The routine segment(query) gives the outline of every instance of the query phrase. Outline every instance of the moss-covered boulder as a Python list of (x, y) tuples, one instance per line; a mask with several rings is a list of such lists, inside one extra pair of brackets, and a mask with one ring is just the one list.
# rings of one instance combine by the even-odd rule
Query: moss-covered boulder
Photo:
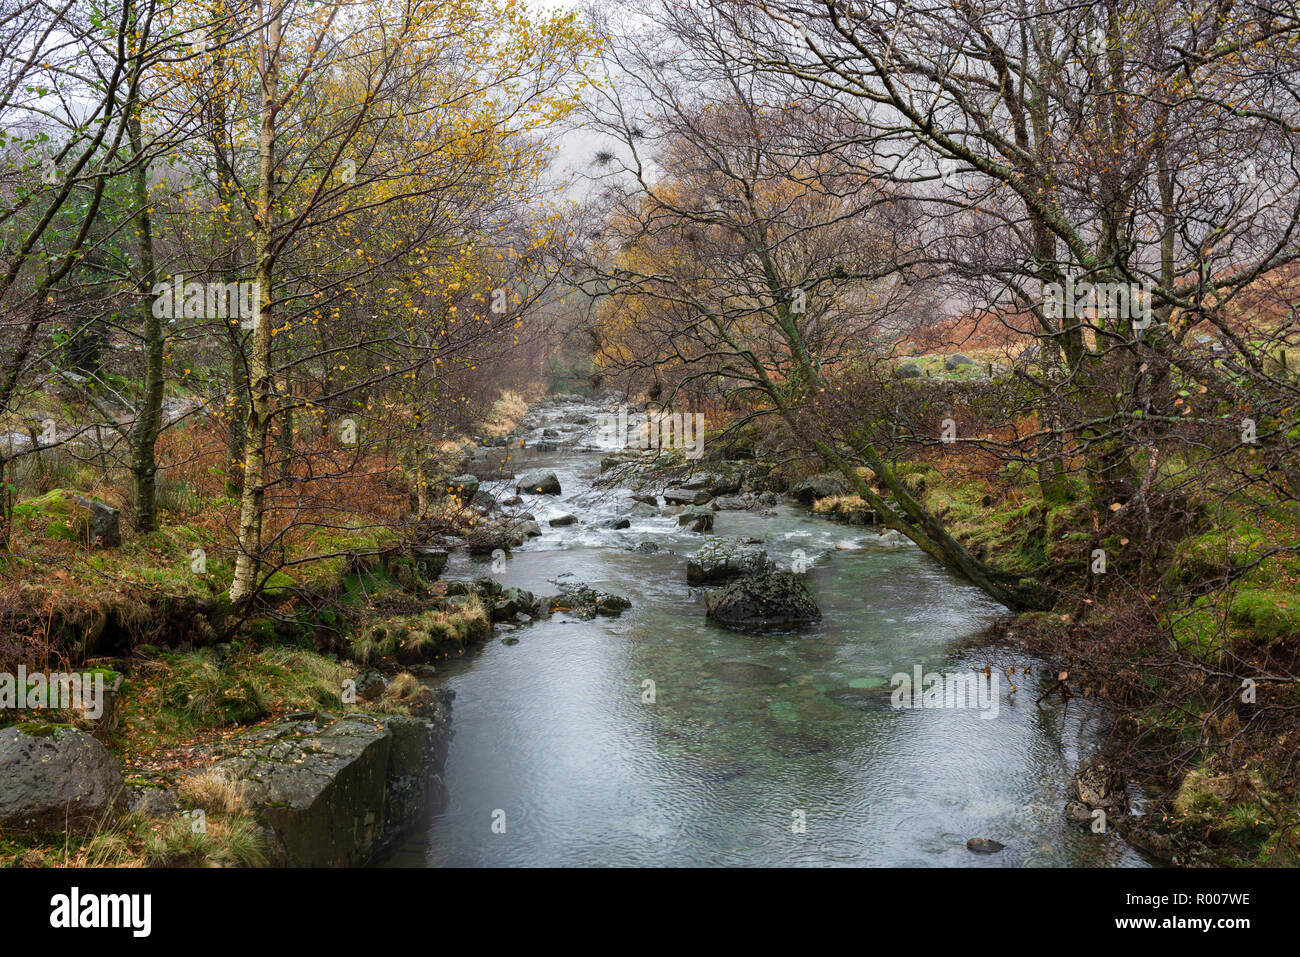
[(14, 510), (15, 518), (22, 519), (33, 518), (42, 523), (47, 538), (74, 542), (92, 547), (115, 548), (121, 546), (120, 516), (118, 510), (96, 498), (73, 491), (59, 488), (17, 505)]

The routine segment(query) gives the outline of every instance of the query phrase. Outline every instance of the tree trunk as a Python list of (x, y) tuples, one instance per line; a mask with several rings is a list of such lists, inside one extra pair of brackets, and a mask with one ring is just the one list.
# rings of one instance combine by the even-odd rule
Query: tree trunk
[[(238, 604), (248, 600), (255, 593), (261, 557), (261, 542), (266, 481), (266, 455), (272, 394), (271, 351), (273, 257), (271, 228), (278, 101), (281, 20), (279, 10), (273, 6), (265, 33), (261, 75), (261, 130), (259, 146), (258, 196), (254, 241), (258, 308), (253, 332), (250, 362), (250, 398), (244, 448), (243, 484), (238, 535), (239, 547), (230, 594), (232, 601)], [(259, 22), (262, 7), (259, 3)]]
[[(133, 174), (133, 199), (137, 213), (137, 239), (140, 271), (139, 284), (143, 346), (145, 354), (145, 372), (142, 402), (130, 435), (131, 463), (135, 505), (134, 528), (140, 532), (150, 532), (156, 528), (156, 445), (162, 426), (164, 333), (161, 319), (154, 314), (154, 286), (157, 281), (149, 206), (147, 165), (144, 161), (140, 114), (137, 103), (128, 103), (128, 137), (138, 165)], [(132, 84), (133, 95), (139, 85)]]

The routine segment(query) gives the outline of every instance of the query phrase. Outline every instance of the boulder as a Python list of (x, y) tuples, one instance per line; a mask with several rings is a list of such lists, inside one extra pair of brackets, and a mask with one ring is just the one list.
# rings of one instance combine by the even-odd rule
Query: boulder
[(636, 493), (632, 495), (633, 502), (642, 503), (657, 508), (659, 503), (656, 495)]
[(535, 609), (537, 601), (532, 592), (516, 587), (510, 587), (503, 590), (491, 608), (492, 617), (495, 622), (510, 621), (520, 614), (531, 615)]
[(714, 513), (711, 509), (707, 509), (691, 506), (678, 515), (678, 525), (683, 526), (688, 526), (692, 531), (702, 533), (712, 531), (714, 523)]
[(747, 510), (750, 506), (750, 501), (745, 497), (730, 495), (716, 497), (711, 504), (714, 510)]
[(706, 473), (707, 474), (698, 475), (682, 480), (679, 484), (679, 489), (689, 491), (708, 490), (719, 477), (715, 475)]
[(43, 830), (56, 831), (92, 831), (109, 818), (126, 809), (129, 800), (120, 769), (102, 742), (72, 727), (21, 723), (0, 730), (0, 827), (5, 831)]
[(447, 492), (463, 502), (471, 502), (479, 490), (480, 484), (479, 478), (472, 474), (467, 473), (451, 477), (447, 482)]
[(309, 720), (287, 721), (258, 729), (228, 743), (228, 756), (217, 764), (244, 782), (244, 802), (268, 832), (269, 860), (279, 866), (338, 867), (365, 865), (423, 823), (443, 798), (432, 786), (442, 765), (450, 735), (450, 692), (434, 691), (425, 718), (355, 713), (341, 717), (323, 713)]
[(896, 377), (903, 379), (917, 378), (922, 376), (923, 372), (921, 366), (915, 362), (910, 361), (899, 364), (896, 368), (895, 373)]
[(576, 516), (571, 514), (566, 514), (550, 519), (548, 523), (551, 527), (563, 527), (577, 524), (578, 520)]
[(447, 549), (430, 545), (416, 545), (411, 547), (410, 552), (416, 564), (417, 570), (422, 578), (431, 582), (437, 579), (444, 571), (448, 563), (450, 554)]
[(629, 514), (633, 517), (654, 517), (659, 515), (660, 511), (657, 507), (645, 504), (644, 502), (636, 502), (629, 510)]
[(708, 491), (704, 489), (693, 490), (682, 488), (673, 488), (665, 491), (663, 497), (666, 503), (670, 505), (706, 505), (712, 497)]
[(47, 538), (66, 540), (93, 547), (116, 548), (122, 543), (118, 510), (95, 498), (65, 489), (55, 489), (39, 497), (17, 504), (14, 509), (15, 518), (33, 516), (45, 522), (45, 534)]
[(743, 479), (739, 472), (733, 472), (729, 474), (714, 475), (708, 489), (714, 497), (734, 495), (741, 490)]
[(583, 620), (589, 620), (599, 615), (616, 617), (632, 605), (629, 599), (601, 591), (584, 584), (576, 584), (565, 588), (561, 593), (543, 601), (543, 606), (548, 613), (563, 612)]
[(819, 499), (847, 494), (847, 484), (842, 476), (831, 473), (822, 473), (808, 478), (797, 484), (791, 492), (802, 505), (810, 506)]
[(517, 531), (524, 536), (529, 538), (541, 536), (543, 534), (538, 522), (531, 520), (525, 520), (517, 526)]
[(759, 547), (731, 539), (722, 538), (709, 542), (687, 560), (687, 580), (690, 585), (718, 584), (739, 577), (764, 573), (771, 568), (766, 551)]
[(561, 494), (561, 488), (558, 479), (553, 471), (541, 470), (535, 470), (524, 473), (517, 481), (516, 491), (521, 493), (555, 495)]
[(523, 533), (513, 525), (501, 522), (484, 522), (474, 527), (466, 537), (466, 546), (471, 555), (488, 555), (499, 549), (507, 551), (522, 544), (524, 539)]
[(483, 489), (478, 489), (469, 500), (470, 506), (484, 513), (500, 512), (500, 507), (495, 497), (489, 492)]
[(974, 365), (974, 361), (964, 355), (958, 354), (954, 354), (947, 359), (945, 363), (945, 368), (950, 371), (955, 370), (963, 366)]
[(708, 615), (724, 626), (735, 630), (754, 631), (795, 627), (820, 621), (821, 613), (804, 579), (792, 573), (778, 572), (745, 577), (708, 595)]
[(1126, 813), (1129, 801), (1126, 784), (1122, 775), (1113, 767), (1104, 763), (1098, 762), (1086, 766), (1077, 773), (1072, 780), (1070, 788), (1070, 797), (1075, 801), (1091, 809), (1103, 808), (1109, 815)]
[(631, 520), (625, 517), (621, 517), (608, 520), (603, 523), (603, 527), (615, 530), (620, 530), (629, 528), (631, 524)]

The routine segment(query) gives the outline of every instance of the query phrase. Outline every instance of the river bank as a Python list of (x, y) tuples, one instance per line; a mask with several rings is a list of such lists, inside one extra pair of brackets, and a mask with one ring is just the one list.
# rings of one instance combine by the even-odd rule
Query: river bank
[[(85, 727), (126, 767), (124, 800), (107, 800), (90, 826), (59, 850), (60, 834), (6, 835), (1, 851), (14, 863), (358, 864), (815, 863), (1135, 865), (1196, 860), (1171, 807), (1206, 820), (1206, 792), (1224, 807), (1222, 780), (1203, 772), (1173, 802), (1136, 777), (1114, 746), (1115, 712), (1083, 705), (1104, 699), (1086, 671), (1060, 681), (1061, 636), (1081, 632), (1070, 614), (1010, 617), (970, 586), (946, 574), (897, 533), (879, 532), (869, 511), (809, 465), (745, 455), (689, 462), (603, 446), (594, 427), (609, 403), (560, 396), (522, 412), (507, 431), (446, 462), (444, 506), (415, 543), (353, 551), (329, 588), (285, 586), (225, 642), (221, 601), (168, 595), (149, 612), (177, 625), (162, 646), (113, 644), (135, 613), (106, 608), (86, 657), (125, 672), (123, 704), (110, 728)], [(907, 478), (934, 509), (969, 508), (960, 534), (992, 556), (1081, 547), (1067, 508), (990, 508), (989, 493), (918, 462)], [(761, 636), (725, 629), (709, 618), (712, 569), (747, 549), (762, 550), (764, 565), (806, 578), (820, 609), (816, 624)], [(924, 672), (1003, 674), (996, 721), (972, 711), (892, 707), (890, 676)], [(1120, 773), (1099, 786), (1086, 774), (1099, 757)], [(1098, 806), (1114, 813), (1101, 833), (1091, 830)]]

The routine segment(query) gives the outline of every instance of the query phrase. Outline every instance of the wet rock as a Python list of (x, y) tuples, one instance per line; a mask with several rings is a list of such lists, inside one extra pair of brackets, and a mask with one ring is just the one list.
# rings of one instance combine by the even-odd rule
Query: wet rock
[(520, 476), (516, 485), (516, 492), (534, 494), (558, 495), (562, 493), (558, 479), (553, 471), (541, 470), (532, 470)]
[(641, 503), (657, 508), (659, 503), (657, 495), (643, 494), (638, 493), (631, 496), (634, 502)]
[(543, 437), (553, 438), (557, 438), (560, 436), (560, 432), (553, 428), (545, 428), (542, 433)]
[(420, 575), (424, 580), (432, 582), (438, 578), (444, 571), (449, 561), (449, 551), (445, 548), (429, 545), (416, 545), (411, 547), (410, 552)]
[(763, 492), (758, 495), (758, 503), (766, 508), (773, 508), (780, 502), (776, 494), (772, 492)]
[(1078, 801), (1070, 801), (1065, 805), (1064, 814), (1067, 821), (1081, 827), (1089, 827), (1093, 820), (1093, 810)]
[(679, 488), (665, 490), (663, 497), (666, 503), (670, 505), (706, 505), (712, 497), (708, 491), (703, 489), (693, 490)]
[(810, 506), (820, 499), (835, 496), (844, 495), (847, 491), (847, 484), (842, 476), (831, 473), (822, 473), (804, 480), (796, 485), (792, 491), (792, 495), (803, 505)]
[(363, 669), (356, 678), (354, 687), (358, 698), (364, 701), (373, 701), (379, 698), (387, 686), (387, 680), (381, 673), (374, 669)]
[(563, 527), (577, 524), (578, 520), (576, 516), (570, 513), (550, 519), (548, 523), (551, 527)]
[(447, 492), (463, 502), (471, 502), (474, 497), (479, 490), (480, 484), (479, 478), (472, 474), (466, 473), (450, 478), (447, 483)]
[(519, 533), (529, 538), (542, 536), (542, 530), (537, 522), (532, 520), (528, 520), (520, 523), (517, 528)]
[(659, 551), (659, 546), (656, 542), (644, 541), (634, 546), (630, 549), (645, 554), (652, 554)]
[(725, 626), (736, 630), (753, 631), (802, 626), (821, 620), (821, 612), (802, 576), (784, 572), (748, 576), (708, 594), (708, 616)]
[(559, 594), (543, 601), (543, 607), (550, 613), (563, 612), (583, 620), (590, 620), (598, 615), (616, 617), (632, 605), (630, 600), (610, 593), (604, 592), (584, 584), (575, 584), (567, 587)]
[(992, 839), (982, 838), (971, 838), (966, 843), (967, 848), (975, 853), (990, 854), (999, 852), (1005, 849), (1005, 845)]
[(1072, 799), (1092, 809), (1102, 808), (1109, 814), (1126, 812), (1129, 801), (1126, 784), (1122, 775), (1114, 768), (1100, 761), (1086, 766), (1071, 781), (1070, 794)]
[(490, 599), (494, 600), (503, 593), (503, 587), (499, 582), (492, 578), (487, 576), (482, 576), (475, 579), (472, 584), (472, 587), (476, 593), (486, 600)]
[(885, 686), (878, 688), (841, 688), (828, 691), (825, 696), (830, 700), (843, 707), (855, 710), (868, 711), (892, 710), (889, 687)]
[(691, 507), (678, 515), (678, 524), (689, 528), (695, 532), (702, 533), (712, 531), (714, 523), (714, 512), (709, 509), (700, 509), (696, 507)]
[(102, 743), (73, 727), (28, 723), (0, 729), (0, 827), (7, 831), (43, 830), (56, 831), (86, 831), (94, 828), (127, 808), (128, 798), (119, 766)]
[(742, 488), (742, 477), (740, 473), (714, 475), (708, 489), (714, 497), (736, 495)]
[(703, 546), (687, 560), (687, 580), (690, 585), (718, 584), (743, 576), (760, 574), (769, 570), (771, 566), (765, 549), (723, 537)]
[(391, 715), (319, 715), (315, 721), (284, 722), (255, 730), (229, 743), (226, 750), (233, 753), (216, 764), (245, 782), (245, 806), (252, 809), (270, 837), (269, 858), (274, 865), (332, 867), (364, 865), (420, 825), (442, 796), (430, 786), (440, 770), (450, 735), (450, 693), (430, 691), (429, 717), (419, 718)]
[(491, 606), (493, 622), (505, 622), (514, 619), (520, 614), (531, 615), (536, 608), (537, 600), (531, 591), (515, 587), (510, 587), (502, 590), (495, 603)]
[(620, 530), (629, 528), (631, 524), (630, 519), (624, 517), (611, 519), (604, 523), (603, 527), (614, 530)]
[(495, 497), (490, 493), (482, 489), (478, 489), (471, 497), (469, 503), (472, 507), (480, 510), (485, 513), (489, 513), (499, 511), (499, 506)]
[(642, 502), (638, 502), (630, 508), (629, 513), (632, 517), (654, 517), (660, 515), (660, 510), (656, 507), (646, 504)]
[(601, 458), (599, 463), (601, 472), (622, 468), (640, 459), (640, 453), (635, 450), (623, 450)]
[(750, 501), (742, 497), (729, 495), (715, 498), (711, 505), (714, 510), (747, 510), (750, 506)]
[(471, 555), (488, 555), (497, 550), (508, 551), (521, 545), (524, 539), (522, 532), (514, 525), (502, 522), (484, 522), (474, 527), (466, 537), (466, 547)]

